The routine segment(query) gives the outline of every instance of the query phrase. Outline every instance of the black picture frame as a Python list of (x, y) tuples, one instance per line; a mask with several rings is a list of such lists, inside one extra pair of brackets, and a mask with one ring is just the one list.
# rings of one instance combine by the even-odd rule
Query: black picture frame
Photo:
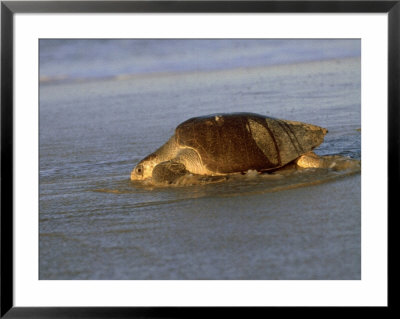
[[(136, 12), (185, 13), (239, 12), (253, 13), (258, 12), (281, 13), (303, 12), (322, 13), (388, 13), (388, 130), (388, 172), (381, 172), (388, 175), (388, 219), (394, 214), (398, 202), (399, 172), (399, 160), (400, 128), (399, 122), (400, 90), (400, 1), (359, 1), (1, 1), (1, 311), (0, 316), (7, 318), (146, 318), (171, 318), (201, 316), (224, 316), (231, 310), (223, 307), (213, 308), (168, 307), (158, 308), (124, 307), (120, 308), (100, 307), (15, 307), (13, 301), (13, 162), (13, 19), (14, 13), (101, 13)], [(278, 308), (257, 307), (253, 308), (234, 308), (234, 314), (249, 317), (252, 311), (260, 311), (265, 314)], [(289, 307), (282, 310), (300, 315), (311, 308), (305, 307)], [(387, 312), (393, 304), (389, 290), (388, 306), (379, 309)], [(347, 308), (346, 312), (351, 314), (355, 308)], [(389, 227), (389, 235), (393, 234)], [(389, 238), (389, 252), (391, 247)]]

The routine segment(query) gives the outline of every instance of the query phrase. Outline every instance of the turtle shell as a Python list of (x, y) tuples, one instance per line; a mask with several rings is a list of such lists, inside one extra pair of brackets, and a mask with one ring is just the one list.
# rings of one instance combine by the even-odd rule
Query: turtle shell
[(233, 113), (229, 114), (216, 114), (192, 118), (182, 123), (176, 128), (175, 135), (177, 143), (181, 146), (195, 149), (199, 154), (205, 167), (214, 173), (227, 173), (242, 172), (252, 169), (260, 171), (275, 169), (285, 165), (313, 149), (322, 143), (327, 130), (317, 126), (300, 122), (282, 120), (251, 113)]

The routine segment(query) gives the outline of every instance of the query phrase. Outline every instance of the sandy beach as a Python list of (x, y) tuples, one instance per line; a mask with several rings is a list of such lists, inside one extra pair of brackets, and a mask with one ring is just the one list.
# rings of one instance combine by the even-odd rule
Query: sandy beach
[(130, 172), (138, 161), (166, 142), (178, 124), (191, 117), (220, 112), (253, 112), (269, 116), (315, 124), (329, 129), (325, 141), (315, 152), (320, 155), (338, 155), (361, 160), (360, 57), (351, 57), (265, 66), (255, 66), (216, 70), (127, 74), (93, 80), (43, 81), (40, 86), (40, 279), (123, 279), (128, 280), (151, 279), (255, 279), (259, 280), (308, 279), (361, 279), (361, 171), (308, 171), (297, 175), (248, 178), (215, 184), (153, 189), (139, 186), (129, 180)]

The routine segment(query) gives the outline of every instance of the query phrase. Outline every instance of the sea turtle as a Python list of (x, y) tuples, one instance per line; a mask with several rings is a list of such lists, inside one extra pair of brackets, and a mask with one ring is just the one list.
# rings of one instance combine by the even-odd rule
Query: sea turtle
[(156, 183), (173, 183), (182, 176), (189, 174), (212, 176), (224, 176), (235, 173), (244, 173), (250, 170), (254, 170), (260, 172), (276, 170), (292, 162), (302, 167), (320, 167), (322, 161), (312, 150), (323, 142), (327, 129), (318, 126), (294, 121), (283, 120), (252, 113), (234, 113), (226, 114), (222, 113), (192, 118), (178, 125), (173, 136), (160, 148), (140, 161), (131, 172), (131, 180), (141, 180), (150, 179)]

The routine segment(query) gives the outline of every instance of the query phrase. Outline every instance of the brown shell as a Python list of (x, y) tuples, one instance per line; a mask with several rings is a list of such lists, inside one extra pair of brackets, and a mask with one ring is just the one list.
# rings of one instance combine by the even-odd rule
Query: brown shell
[(205, 166), (213, 172), (224, 173), (242, 172), (252, 169), (260, 171), (278, 168), (294, 160), (303, 154), (310, 151), (322, 143), (327, 130), (317, 126), (304, 123), (282, 120), (251, 113), (233, 113), (231, 114), (218, 114), (192, 118), (180, 124), (176, 129), (175, 136), (179, 145), (189, 147), (197, 150)]

